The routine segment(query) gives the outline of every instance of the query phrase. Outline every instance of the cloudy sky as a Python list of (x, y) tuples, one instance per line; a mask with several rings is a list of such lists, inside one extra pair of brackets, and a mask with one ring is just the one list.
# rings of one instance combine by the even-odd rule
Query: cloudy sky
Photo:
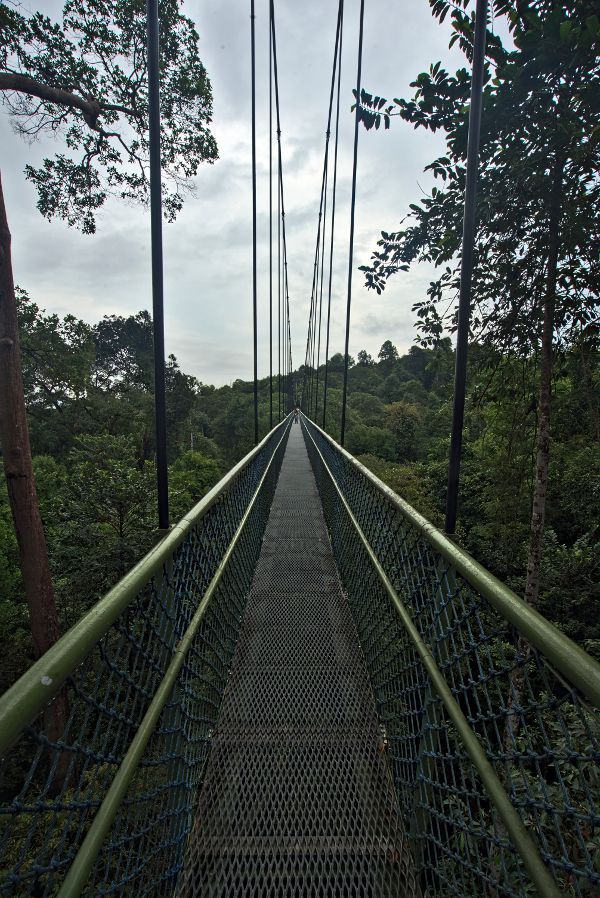
[[(178, 357), (183, 369), (206, 383), (221, 384), (252, 376), (252, 285), (250, 59), (249, 0), (185, 0), (183, 11), (195, 21), (200, 37), (201, 57), (211, 78), (214, 96), (214, 131), (219, 147), (219, 161), (200, 170), (196, 197), (188, 200), (176, 223), (164, 227), (166, 347)], [(23, 177), (23, 166), (61, 149), (48, 140), (29, 147), (13, 134), (7, 116), (0, 110), (0, 162), (13, 241), (15, 279), (43, 309), (61, 314), (72, 313), (91, 323), (106, 314), (128, 314), (151, 307), (149, 217), (147, 211), (108, 202), (100, 214), (97, 235), (87, 238), (60, 221), (49, 223), (36, 211), (36, 193)], [(331, 70), (338, 0), (276, 0), (285, 201), (294, 366), (304, 361)], [(424, 294), (431, 273), (425, 268), (395, 277), (381, 298), (364, 288), (358, 266), (368, 261), (380, 230), (394, 230), (409, 205), (432, 186), (422, 168), (442, 150), (440, 139), (395, 119), (390, 132), (360, 132), (350, 353), (365, 348), (375, 356), (383, 340), (390, 338), (402, 352), (414, 341), (412, 302)], [(362, 86), (388, 97), (410, 95), (409, 81), (438, 58), (453, 68), (464, 63), (458, 50), (448, 51), (449, 27), (433, 20), (427, 0), (366, 0)], [(353, 121), (350, 109), (356, 73), (359, 0), (346, 0), (332, 318), (331, 351), (342, 350), (347, 280)], [(268, 207), (268, 0), (256, 0), (257, 58), (258, 201), (259, 375), (268, 374), (269, 219)], [(55, 0), (26, 0), (24, 5), (57, 16), (62, 4)]]

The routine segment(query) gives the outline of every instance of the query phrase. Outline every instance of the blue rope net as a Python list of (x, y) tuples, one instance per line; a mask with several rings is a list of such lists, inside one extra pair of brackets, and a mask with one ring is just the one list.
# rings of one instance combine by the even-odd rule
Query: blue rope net
[(573, 898), (592, 898), (600, 893), (600, 720), (575, 689), (554, 670), (545, 657), (524, 641), (483, 596), (446, 562), (382, 492), (305, 418), (306, 440), (321, 498), (335, 556), (352, 610), (375, 696), (384, 744), (389, 755), (399, 806), (410, 837), (424, 895), (465, 898), (524, 896), (536, 893), (460, 739), (430, 681), (312, 443), (311, 436), (381, 564), (411, 616), (512, 801), (564, 895)]
[[(192, 823), (194, 799), (200, 784), (264, 530), (285, 447), (280, 427), (194, 526), (157, 575), (143, 588), (70, 677), (54, 703), (25, 732), (2, 761), (0, 830), (0, 895), (45, 898), (56, 894), (162, 680), (176, 648), (217, 569), (272, 457), (273, 462), (166, 704), (85, 889), (85, 895), (174, 895), (183, 863), (184, 847)], [(56, 716), (67, 722), (56, 732)]]

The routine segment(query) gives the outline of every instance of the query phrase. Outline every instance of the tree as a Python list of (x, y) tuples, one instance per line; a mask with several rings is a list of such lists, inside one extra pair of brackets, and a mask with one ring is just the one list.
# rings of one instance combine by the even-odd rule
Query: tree
[[(345, 358), (342, 353), (337, 353), (332, 355), (328, 362), (328, 367), (330, 372), (344, 372), (344, 364)], [(349, 355), (348, 360), (348, 367), (351, 368), (355, 365), (355, 361), (353, 357)]]
[[(507, 16), (515, 49), (505, 49), (497, 36), (488, 33), (488, 72), (484, 99), (472, 324), (473, 336), (500, 349), (540, 353), (537, 448), (525, 598), (534, 605), (538, 596), (550, 448), (550, 405), (553, 345), (568, 346), (575, 336), (594, 326), (598, 289), (598, 144), (597, 133), (600, 23), (592, 0), (523, 0), (514, 6), (498, 0), (495, 11)], [(424, 342), (436, 343), (446, 327), (456, 328), (454, 300), (458, 287), (460, 224), (464, 183), (470, 76), (463, 68), (451, 77), (437, 63), (413, 82), (416, 92), (411, 100), (396, 99), (386, 114), (399, 114), (413, 125), (446, 132), (447, 154), (426, 167), (443, 183), (419, 204), (410, 205), (412, 222), (395, 234), (384, 233), (366, 273), (367, 285), (380, 292), (391, 275), (418, 260), (432, 262), (443, 271), (430, 286), (427, 299), (414, 304)], [(453, 42), (457, 41), (471, 57), (474, 19), (464, 11), (470, 4), (430, 0), (435, 15), (442, 19), (452, 7)], [(439, 311), (441, 302), (450, 306), (450, 318)]]
[(394, 435), (396, 442), (396, 459), (401, 462), (416, 458), (418, 454), (416, 443), (417, 443), (419, 426), (421, 422), (421, 417), (419, 409), (415, 404), (405, 401), (399, 401), (391, 404), (388, 409), (388, 427)]
[(113, 315), (104, 317), (93, 329), (93, 338), (95, 346), (94, 385), (122, 392), (135, 388), (149, 391), (153, 390), (153, 326), (150, 314), (146, 311), (141, 311), (126, 318)]
[(90, 388), (94, 351), (91, 327), (70, 314), (61, 319), (56, 315), (48, 315), (36, 305), (24, 291), (17, 289), (17, 305), (25, 399), (30, 423), (33, 452), (62, 455), (70, 448), (78, 426), (78, 413), (84, 406)]
[(385, 369), (390, 372), (394, 364), (399, 358), (397, 349), (390, 340), (386, 340), (382, 345), (379, 351), (378, 356), (379, 361)]
[[(102, 434), (87, 434), (79, 438), (69, 456), (69, 473), (60, 492), (63, 519), (55, 543), (55, 558), (59, 562), (62, 576), (68, 578), (69, 594), (65, 597), (70, 606), (69, 611), (74, 621), (126, 572), (152, 544), (153, 491), (155, 471), (152, 462), (139, 463), (134, 439), (129, 436), (113, 436)], [(79, 607), (73, 607), (73, 598), (86, 596)]]
[(357, 356), (357, 364), (360, 366), (371, 366), (375, 364), (373, 359), (371, 355), (365, 350), (360, 350)]
[[(110, 193), (126, 201), (147, 201), (149, 192), (145, 7), (136, 0), (66, 0), (60, 25), (38, 12), (28, 17), (0, 5), (0, 95), (17, 132), (29, 140), (45, 132), (63, 138), (68, 151), (45, 161), (39, 170), (26, 165), (25, 176), (37, 186), (39, 211), (48, 218), (58, 215), (87, 233), (95, 232), (95, 215)], [(37, 499), (26, 416), (8, 222), (0, 181), (0, 436), (12, 515), (18, 542), (36, 655), (42, 654), (58, 637), (58, 625), (46, 544)], [(177, 0), (161, 2), (162, 149), (165, 215), (173, 220), (201, 162), (216, 159), (216, 146), (208, 127), (211, 117), (211, 87), (197, 50), (198, 36), (191, 21), (180, 14)]]
[(174, 463), (170, 472), (170, 481), (172, 485), (173, 503), (175, 508), (182, 514), (189, 510), (219, 479), (221, 475), (221, 466), (216, 458), (207, 456), (202, 451), (190, 450), (181, 455)]
[(379, 398), (366, 392), (352, 392), (349, 396), (348, 403), (350, 408), (358, 413), (361, 417), (363, 422), (369, 426), (381, 426), (385, 418), (385, 407)]

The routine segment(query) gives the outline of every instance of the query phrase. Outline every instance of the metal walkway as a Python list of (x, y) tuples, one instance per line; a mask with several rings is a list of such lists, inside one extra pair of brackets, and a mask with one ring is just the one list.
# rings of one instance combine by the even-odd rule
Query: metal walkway
[(292, 427), (211, 749), (179, 893), (182, 898), (293, 898), (386, 898), (415, 895), (417, 891), (385, 753), (385, 742), (377, 723), (374, 701), (357, 635), (337, 573), (317, 491), (300, 427)]

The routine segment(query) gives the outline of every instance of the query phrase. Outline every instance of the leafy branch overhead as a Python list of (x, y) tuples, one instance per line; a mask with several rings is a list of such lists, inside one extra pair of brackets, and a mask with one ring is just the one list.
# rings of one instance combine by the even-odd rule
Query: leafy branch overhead
[[(61, 24), (38, 12), (27, 17), (5, 5), (0, 5), (0, 98), (7, 109), (16, 132), (31, 142), (45, 134), (63, 137), (67, 150), (45, 159), (41, 167), (25, 166), (26, 177), (38, 188), (38, 208), (47, 219), (57, 215), (87, 233), (95, 232), (95, 214), (110, 194), (130, 202), (147, 202), (149, 189), (148, 102), (146, 43), (146, 3), (140, 0), (66, 0)], [(180, 14), (178, 0), (163, 0), (160, 5), (161, 88), (163, 197), (166, 218), (173, 220), (182, 206), (185, 195), (193, 189), (192, 181), (202, 161), (213, 162), (217, 157), (217, 146), (209, 129), (212, 113), (211, 85), (198, 53), (198, 35), (191, 20)]]
[[(600, 20), (592, 0), (520, 0), (520, 3), (495, 2), (495, 13), (505, 15), (513, 44), (505, 45), (488, 29), (479, 176), (472, 325), (473, 336), (503, 346), (536, 347), (541, 333), (541, 303), (547, 271), (550, 201), (554, 174), (560, 171), (561, 213), (555, 318), (556, 337), (561, 341), (597, 323), (598, 266), (599, 148)], [(381, 294), (391, 276), (422, 260), (440, 269), (424, 298), (413, 305), (424, 342), (435, 342), (445, 330), (453, 330), (456, 323), (456, 302), (460, 273), (459, 263), (471, 76), (466, 67), (451, 75), (437, 62), (413, 81), (414, 96), (389, 103), (384, 97), (361, 93), (361, 119), (367, 129), (377, 128), (382, 117), (386, 127), (394, 114), (416, 127), (445, 134), (446, 153), (426, 166), (438, 183), (420, 202), (411, 204), (398, 232), (383, 232), (369, 264), (363, 267), (367, 286)], [(434, 13), (441, 21), (451, 11), (452, 38), (471, 59), (474, 28), (473, 2), (429, 0)]]

